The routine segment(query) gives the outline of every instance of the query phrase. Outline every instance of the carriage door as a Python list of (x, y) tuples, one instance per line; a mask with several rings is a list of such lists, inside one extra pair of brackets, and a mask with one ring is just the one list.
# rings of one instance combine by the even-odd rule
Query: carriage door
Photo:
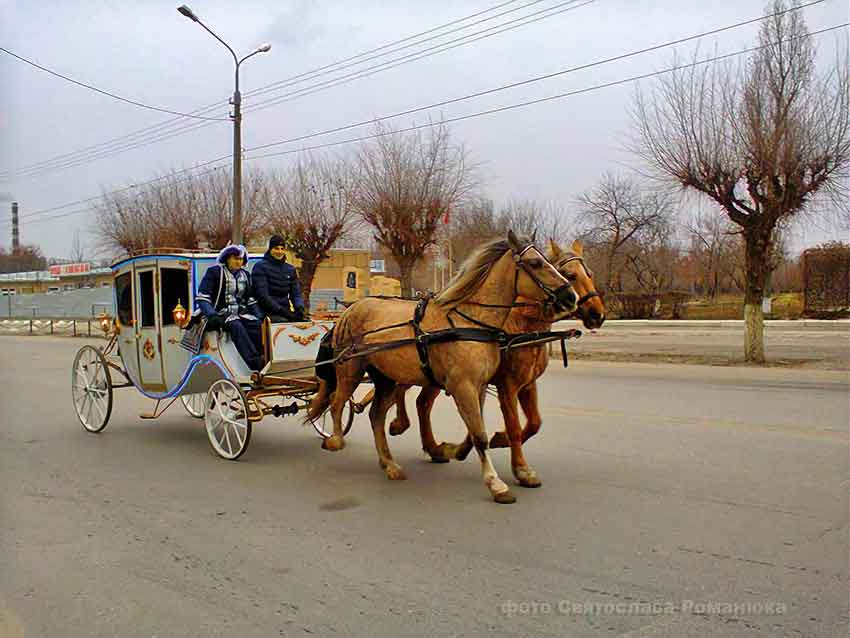
[(137, 266), (136, 271), (136, 277), (138, 296), (138, 315), (136, 324), (137, 328), (136, 333), (141, 384), (145, 390), (157, 392), (165, 391), (163, 369), (161, 340), (158, 328), (158, 320), (159, 312), (157, 291), (159, 284), (155, 261), (149, 265)]
[(186, 370), (191, 354), (179, 345), (182, 334), (182, 330), (174, 320), (174, 309), (179, 305), (191, 314), (193, 300), (190, 294), (190, 274), (188, 261), (171, 261), (159, 260), (159, 301), (163, 349), (162, 356), (166, 384), (170, 391), (178, 384)]

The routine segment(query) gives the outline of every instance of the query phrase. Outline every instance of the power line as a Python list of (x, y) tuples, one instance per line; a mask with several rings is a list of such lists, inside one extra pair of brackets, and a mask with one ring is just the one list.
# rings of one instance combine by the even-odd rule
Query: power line
[[(571, 67), (547, 74), (536, 76), (520, 81), (492, 88), (450, 99), (380, 117), (296, 137), (265, 144), (246, 149), (246, 152), (260, 150), (276, 146), (339, 132), (440, 107), (546, 80), (637, 56), (738, 28), (758, 22), (770, 17), (784, 13), (793, 9), (789, 9), (769, 16), (762, 16), (700, 33), (599, 60), (581, 65)], [(806, 6), (820, 3), (826, 0), (815, 0)]]
[[(469, 34), (458, 39), (467, 39), (468, 41), (443, 48), (423, 55), (419, 52), (372, 66), (352, 74), (287, 93), (275, 99), (275, 104), (307, 95), (381, 72), (432, 55), (488, 37), (553, 16), (594, 1), (595, 0), (586, 0), (583, 4), (554, 12), (547, 15), (530, 20), (521, 24), (517, 24), (493, 33), (473, 39), (472, 38), (484, 32), (525, 20), (529, 17), (544, 12), (549, 12), (565, 5), (573, 4), (579, 0), (568, 0), (559, 4), (539, 12), (513, 19), (496, 26)], [(107, 148), (89, 151), (81, 156), (69, 159), (48, 165), (46, 163), (42, 166), (34, 165), (29, 170), (19, 169), (19, 177), (32, 177), (57, 170), (72, 168), (114, 155), (146, 146), (206, 127), (208, 122), (188, 125), (181, 125), (173, 131), (163, 131), (152, 138), (117, 145), (113, 148)], [(269, 100), (252, 107), (247, 108), (245, 112), (251, 112), (274, 104), (267, 104), (273, 100)], [(314, 79), (335, 72), (337, 69), (316, 74), (312, 77), (306, 79)], [(538, 3), (543, 0), (536, 0), (511, 11), (516, 11)], [(488, 19), (498, 17), (509, 12), (504, 12)]]
[[(334, 67), (414, 39), (497, 10), (519, 0), (509, 0), (488, 8), (398, 40), (362, 52), (330, 64), (319, 67), (254, 90), (245, 92), (243, 96), (248, 97), (275, 84), (286, 82), (301, 78), (311, 79), (309, 77), (322, 71), (326, 71)], [(64, 159), (102, 147), (114, 146), (116, 142), (138, 137), (145, 133), (172, 127), (184, 118), (180, 116), (146, 127), (141, 128), (124, 135), (93, 145), (21, 167), (12, 171), (5, 171), (0, 174), (5, 174), (26, 172), (53, 163), (58, 160)], [(189, 113), (193, 114), (207, 112), (215, 107), (228, 104), (227, 99), (219, 101), (196, 109)], [(543, 0), (535, 0), (514, 10), (519, 10)]]
[[(494, 108), (462, 116), (445, 119), (440, 122), (417, 125), (394, 131), (398, 133), (410, 132), (432, 127), (441, 124), (447, 124), (522, 108), (529, 106), (612, 87), (673, 72), (754, 52), (771, 46), (776, 43), (769, 44), (754, 47), (660, 70), (588, 87), (541, 98)], [(340, 145), (371, 140), (380, 137), (385, 134), (378, 133), (334, 142), (265, 154), (247, 158), (245, 160), (255, 160), (327, 148)], [(334, 129), (279, 142), (274, 144), (281, 144), (290, 141), (305, 139), (343, 130), (356, 126), (362, 126), (363, 122), (356, 125)], [(28, 219), (39, 214), (44, 213), (86, 201), (91, 201), (101, 197), (93, 197), (86, 200), (82, 200), (50, 209), (45, 209), (21, 218)], [(815, 31), (809, 34), (813, 36), (818, 35), (849, 26), (850, 22)], [(675, 40), (667, 44), (668, 47), (698, 36)], [(604, 60), (574, 69), (603, 64), (609, 60)], [(198, 165), (203, 166), (226, 158), (226, 156)], [(370, 122), (397, 117), (403, 113), (384, 117)], [(638, 53), (616, 55), (617, 60)], [(164, 176), (141, 184), (139, 186), (169, 177)], [(565, 73), (570, 69), (547, 76), (539, 76), (542, 78)], [(447, 101), (449, 103), (471, 97), (470, 96)], [(654, 50), (665, 45), (656, 45), (647, 50)], [(762, 20), (774, 16), (770, 15), (757, 19)], [(406, 113), (432, 107), (423, 107)], [(255, 150), (269, 146), (257, 147), (250, 150)], [(499, 88), (508, 88), (514, 85), (507, 85)], [(494, 89), (483, 93), (489, 93), (500, 89)], [(181, 172), (195, 169), (185, 169)], [(732, 26), (722, 28), (726, 30)], [(756, 21), (752, 20), (745, 23)], [(825, 0), (816, 0), (820, 2)]]
[(212, 121), (227, 121), (227, 118), (216, 118), (199, 116), (159, 107), (150, 105), (118, 95), (109, 91), (104, 90), (89, 84), (79, 81), (50, 69), (0, 46), (1, 51), (29, 65), (74, 84), (120, 101), (139, 107), (154, 111), (176, 115), (185, 118), (191, 118)]

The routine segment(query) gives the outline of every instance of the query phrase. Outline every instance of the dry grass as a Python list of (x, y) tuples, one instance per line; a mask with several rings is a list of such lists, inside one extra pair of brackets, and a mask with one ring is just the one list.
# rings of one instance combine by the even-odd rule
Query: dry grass
[[(721, 295), (717, 300), (707, 299), (699, 299), (685, 305), (684, 319), (702, 320), (743, 319), (743, 295)], [(766, 317), (772, 319), (798, 319), (802, 317), (803, 311), (803, 293), (789, 292), (772, 295), (772, 312)]]

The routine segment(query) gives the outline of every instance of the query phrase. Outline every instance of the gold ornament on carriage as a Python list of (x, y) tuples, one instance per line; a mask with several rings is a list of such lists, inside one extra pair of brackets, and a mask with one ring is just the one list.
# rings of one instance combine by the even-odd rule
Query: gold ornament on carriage
[(176, 306), (172, 309), (172, 317), (176, 325), (181, 328), (185, 327), (188, 317), (188, 311), (183, 307), (180, 299), (178, 297), (178, 302)]

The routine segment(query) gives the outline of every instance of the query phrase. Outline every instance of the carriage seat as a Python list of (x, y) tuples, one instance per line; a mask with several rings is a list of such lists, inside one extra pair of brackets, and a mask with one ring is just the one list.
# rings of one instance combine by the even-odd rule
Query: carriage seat
[(292, 376), (294, 378), (311, 378), (315, 376), (313, 365), (317, 356), (321, 337), (334, 325), (330, 322), (306, 320), (297, 322), (272, 323), (268, 317), (263, 322), (261, 332), (265, 358), (267, 362), (262, 375)]

